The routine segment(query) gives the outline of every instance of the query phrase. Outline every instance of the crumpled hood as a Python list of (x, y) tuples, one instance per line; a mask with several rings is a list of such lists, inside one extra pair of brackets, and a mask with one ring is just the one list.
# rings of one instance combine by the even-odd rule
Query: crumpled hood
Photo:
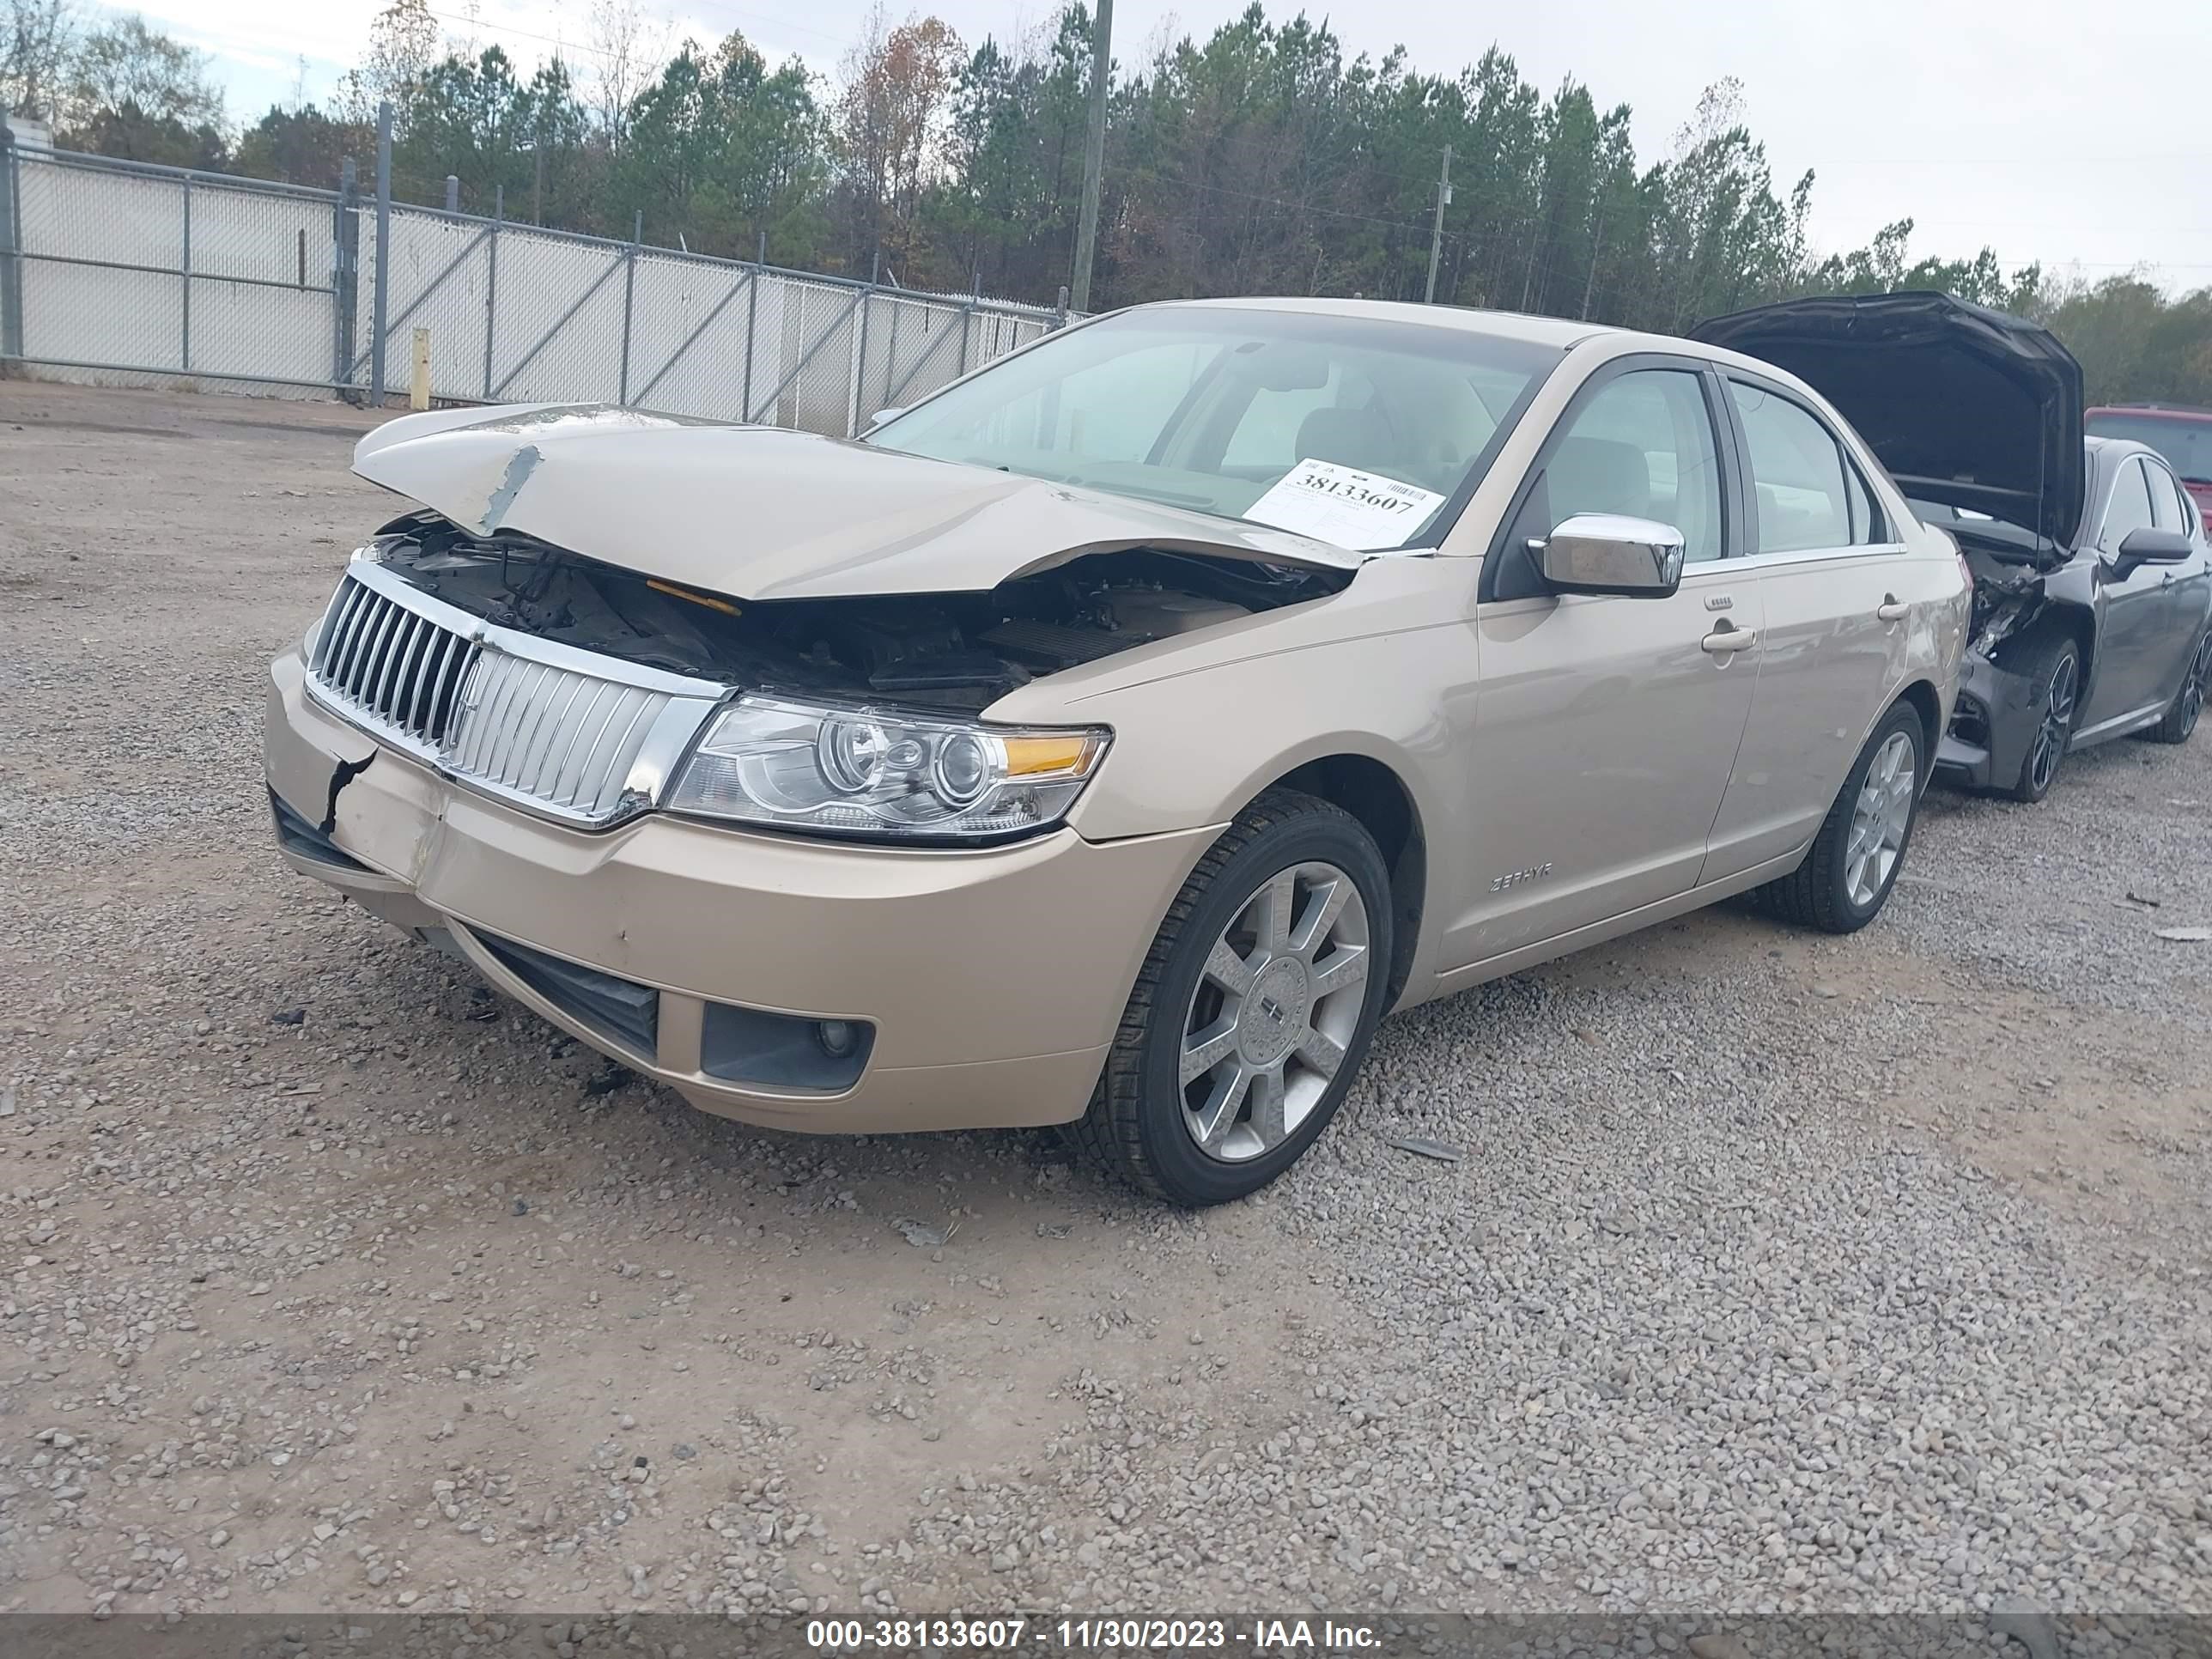
[(514, 531), (610, 565), (749, 600), (988, 590), (1006, 580), (1089, 554), (1139, 546), (1340, 570), (1354, 569), (1369, 556), (1304, 537), (978, 467), (907, 456), (862, 444), (776, 428), (708, 422), (598, 405), (531, 405), (428, 412), (393, 420), (360, 441), (354, 471), (478, 534)]
[(2085, 490), (2083, 378), (2077, 361), (2050, 331), (2019, 318), (1932, 291), (1803, 299), (1752, 308), (1698, 324), (1690, 337), (1773, 363), (1814, 387), (1849, 421), (1909, 496), (1990, 514), (2030, 531), (2057, 550), (2070, 549), (2078, 532)]

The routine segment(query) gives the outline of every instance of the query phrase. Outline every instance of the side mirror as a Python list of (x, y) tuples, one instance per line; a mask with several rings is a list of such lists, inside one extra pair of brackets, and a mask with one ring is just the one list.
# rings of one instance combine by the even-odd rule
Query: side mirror
[(2190, 557), (2194, 549), (2191, 538), (2182, 532), (2145, 526), (2132, 530), (2124, 537), (2118, 550), (2117, 565), (2124, 571), (2147, 563), (2167, 564), (2181, 562)]
[(1685, 540), (1679, 529), (1655, 521), (1617, 514), (1576, 514), (1559, 525), (1549, 538), (1532, 538), (1528, 546), (1547, 586), (1556, 592), (1614, 595), (1634, 598), (1666, 598), (1678, 591), (1685, 558)]
[(860, 435), (866, 435), (878, 428), (905, 412), (903, 407), (887, 407), (875, 411), (869, 418)]

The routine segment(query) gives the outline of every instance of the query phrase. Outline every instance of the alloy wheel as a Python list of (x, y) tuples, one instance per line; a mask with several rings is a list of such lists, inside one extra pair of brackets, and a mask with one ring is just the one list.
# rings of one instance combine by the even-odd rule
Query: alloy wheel
[(2180, 735), (2185, 738), (2193, 732), (2202, 712), (2209, 680), (2212, 680), (2212, 633), (2208, 633), (2206, 638), (2201, 642), (2187, 672), (2180, 692)]
[(1247, 898), (1212, 945), (1183, 1021), (1178, 1068), (1185, 1127), (1201, 1152), (1222, 1162), (1240, 1163), (1262, 1156), (1291, 1136), (1319, 1104), (1342, 1067), (1358, 1027), (1369, 967), (1370, 930), (1366, 907), (1352, 877), (1332, 863), (1304, 862), (1278, 872)]
[(1873, 903), (1884, 889), (1899, 858), (1910, 824), (1918, 780), (1916, 752), (1908, 735), (1894, 731), (1871, 757), (1856, 799), (1844, 856), (1844, 889), (1853, 906), (1863, 908)]
[(2053, 667), (2046, 691), (2045, 713), (2038, 728), (2029, 761), (2030, 779), (2039, 793), (2050, 787), (2065, 752), (2078, 690), (2079, 659), (2071, 650), (2066, 650)]

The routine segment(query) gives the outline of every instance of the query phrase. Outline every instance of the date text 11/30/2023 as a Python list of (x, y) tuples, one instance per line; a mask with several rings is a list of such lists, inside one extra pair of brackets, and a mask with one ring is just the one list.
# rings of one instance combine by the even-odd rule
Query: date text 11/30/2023
[(1361, 1652), (1381, 1645), (1372, 1626), (1334, 1620), (1106, 1617), (1039, 1620), (1020, 1618), (975, 1619), (813, 1620), (805, 1626), (806, 1644), (820, 1651), (1015, 1651), (1036, 1645), (1069, 1651), (1207, 1650), (1264, 1652)]

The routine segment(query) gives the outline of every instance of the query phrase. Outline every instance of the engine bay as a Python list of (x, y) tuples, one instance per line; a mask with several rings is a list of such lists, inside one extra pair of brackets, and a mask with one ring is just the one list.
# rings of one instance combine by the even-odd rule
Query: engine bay
[(1969, 637), (1969, 649), (1994, 661), (2002, 645), (2024, 629), (2041, 614), (2046, 605), (2045, 577), (2038, 569), (1961, 541), (1963, 551), (1973, 579)]
[(984, 592), (752, 602), (700, 592), (578, 556), (529, 538), (504, 533), (481, 538), (427, 512), (388, 525), (377, 538), (380, 561), (426, 593), (495, 625), (636, 664), (755, 689), (855, 697), (974, 712), (1030, 680), (1167, 638), (1340, 592), (1351, 575), (1145, 548), (1092, 554)]

